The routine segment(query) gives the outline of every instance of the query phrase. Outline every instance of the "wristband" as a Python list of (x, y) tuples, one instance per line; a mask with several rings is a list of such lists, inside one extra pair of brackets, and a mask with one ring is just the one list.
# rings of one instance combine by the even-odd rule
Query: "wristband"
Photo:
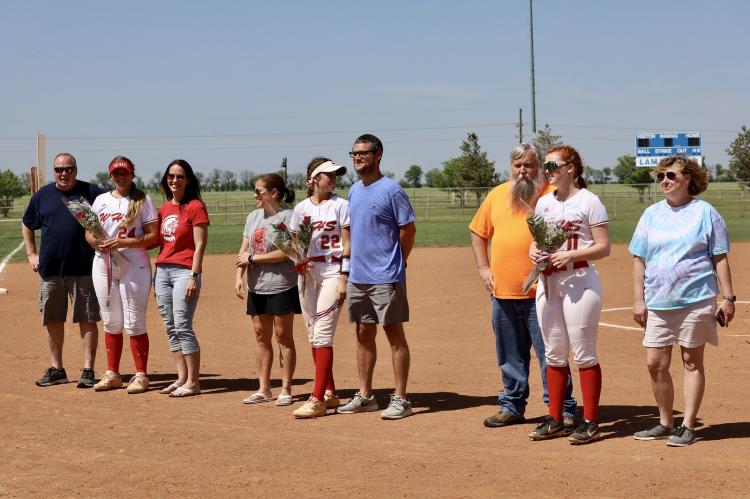
[(350, 263), (350, 257), (346, 256), (344, 256), (341, 261), (340, 270), (340, 274), (342, 274), (349, 275), (351, 266)]

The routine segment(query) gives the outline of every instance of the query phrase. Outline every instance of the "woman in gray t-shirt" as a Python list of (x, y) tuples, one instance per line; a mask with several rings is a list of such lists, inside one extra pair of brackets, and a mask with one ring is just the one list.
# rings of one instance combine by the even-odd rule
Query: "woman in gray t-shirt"
[[(294, 201), (294, 191), (287, 188), (282, 177), (276, 174), (263, 174), (256, 179), (254, 191), (257, 209), (248, 214), (244, 230), (242, 243), (236, 262), (235, 294), (242, 299), (247, 293), (247, 314), (251, 316), (256, 339), (256, 362), (260, 386), (258, 391), (242, 401), (247, 404), (267, 402), (274, 400), (270, 387), (270, 377), (273, 360), (272, 334), (275, 329), (283, 371), (281, 392), (276, 399), (276, 405), (283, 406), (292, 404), (291, 384), (296, 362), (296, 354), (293, 336), (293, 317), (301, 312), (297, 286), (297, 275), (294, 264), (273, 243), (273, 225), (283, 222), (288, 225), (292, 212), (281, 204)], [(248, 268), (247, 282), (242, 278)]]

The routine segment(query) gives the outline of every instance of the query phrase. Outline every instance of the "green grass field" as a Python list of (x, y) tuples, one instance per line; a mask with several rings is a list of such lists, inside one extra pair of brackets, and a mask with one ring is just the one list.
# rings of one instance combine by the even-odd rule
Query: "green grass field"
[[(463, 246), (469, 244), (468, 224), (476, 211), (479, 200), (474, 192), (467, 193), (462, 204), (461, 196), (438, 189), (407, 189), (418, 218), (417, 229), (417, 246)], [(204, 197), (212, 222), (209, 232), (208, 253), (233, 253), (237, 251), (241, 242), (243, 226), (247, 214), (255, 208), (254, 198), (247, 192), (206, 192)], [(655, 185), (645, 192), (642, 201), (637, 190), (626, 184), (591, 185), (592, 192), (597, 193), (607, 207), (610, 217), (610, 236), (613, 243), (628, 243), (638, 219), (645, 208), (656, 201), (663, 199)], [(732, 241), (750, 241), (750, 196), (735, 184), (711, 184), (710, 189), (700, 197), (712, 204), (723, 216), (728, 226)], [(0, 218), (0, 258), (4, 257), (21, 243), (20, 219), (28, 201), (27, 197), (15, 199), (14, 208), (7, 218)], [(25, 251), (20, 250), (11, 261), (25, 261)], [(164, 200), (160, 193), (153, 193), (152, 196), (157, 206)], [(297, 192), (297, 200), (304, 199), (304, 193)]]

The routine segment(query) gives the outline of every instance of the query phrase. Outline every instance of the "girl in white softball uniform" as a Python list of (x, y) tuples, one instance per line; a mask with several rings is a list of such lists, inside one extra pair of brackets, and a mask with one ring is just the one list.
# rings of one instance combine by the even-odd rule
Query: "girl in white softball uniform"
[(311, 270), (299, 278), (299, 293), (303, 316), (307, 329), (315, 367), (314, 386), (312, 395), (304, 405), (292, 413), (296, 418), (312, 418), (326, 415), (327, 408), (336, 408), (339, 403), (333, 377), (333, 338), (338, 318), (346, 295), (349, 255), (349, 220), (348, 201), (333, 193), (336, 185), (336, 177), (346, 173), (346, 167), (335, 164), (327, 158), (317, 157), (310, 161), (307, 171), (307, 183), (309, 197), (295, 207), (290, 223), (290, 230), (298, 235), (301, 224), (311, 224), (312, 235), (308, 253)]
[(122, 387), (119, 365), (123, 347), (123, 330), (128, 334), (136, 371), (127, 388), (128, 393), (143, 393), (148, 387), (147, 367), (149, 343), (146, 327), (146, 318), (151, 282), (151, 271), (150, 260), (146, 248), (158, 242), (158, 215), (151, 199), (133, 184), (134, 165), (127, 157), (117, 156), (109, 165), (110, 178), (116, 189), (96, 197), (92, 208), (103, 228), (110, 238), (105, 240), (97, 240), (89, 233), (85, 236), (96, 252), (92, 268), (92, 277), (104, 324), (107, 359), (107, 370), (102, 379), (93, 387), (98, 392)]
[(568, 358), (571, 353), (579, 371), (585, 419), (567, 438), (573, 444), (586, 444), (599, 438), (598, 413), (602, 376), (596, 349), (597, 329), (602, 306), (602, 292), (599, 276), (591, 261), (608, 256), (610, 252), (607, 211), (597, 196), (586, 189), (581, 158), (577, 151), (569, 146), (557, 146), (547, 150), (544, 167), (550, 183), (556, 190), (540, 198), (534, 210), (549, 224), (564, 224), (572, 227), (567, 240), (557, 251), (550, 255), (539, 252), (533, 242), (529, 253), (535, 262), (548, 260), (549, 264), (544, 277), (540, 278), (536, 296), (537, 314), (545, 345), (549, 399), (549, 416), (528, 435), (533, 440), (542, 440), (568, 434), (562, 422), (563, 405), (568, 377)]

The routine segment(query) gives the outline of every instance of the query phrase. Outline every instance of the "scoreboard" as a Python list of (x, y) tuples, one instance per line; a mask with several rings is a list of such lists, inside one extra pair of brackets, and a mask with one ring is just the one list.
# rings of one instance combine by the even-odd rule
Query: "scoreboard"
[(702, 165), (701, 136), (699, 132), (677, 132), (675, 133), (640, 133), (636, 134), (636, 142), (635, 146), (636, 154), (636, 166), (641, 167), (655, 167), (663, 158), (678, 155), (688, 156)]

